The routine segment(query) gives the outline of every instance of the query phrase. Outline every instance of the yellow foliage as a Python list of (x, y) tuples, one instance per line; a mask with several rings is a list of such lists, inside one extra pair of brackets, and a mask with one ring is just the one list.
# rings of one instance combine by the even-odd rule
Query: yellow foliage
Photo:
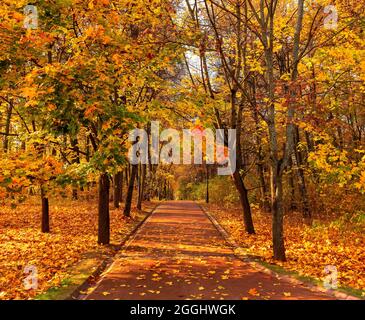
[(297, 271), (301, 274), (321, 279), (325, 276), (324, 271), (325, 266), (332, 265), (337, 266), (339, 284), (365, 290), (365, 253), (363, 249), (365, 245), (365, 233), (359, 229), (352, 228), (353, 224), (347, 220), (345, 224), (326, 222), (311, 227), (304, 224), (302, 218), (293, 213), (285, 217), (285, 238), (287, 257), (287, 262), (273, 261), (272, 254), (271, 215), (254, 209), (253, 217), (256, 231), (256, 235), (249, 235), (245, 233), (241, 212), (237, 209), (226, 210), (216, 206), (210, 205), (209, 210), (237, 243), (241, 247), (245, 248), (245, 254), (259, 256), (267, 262), (279, 264), (287, 269)]

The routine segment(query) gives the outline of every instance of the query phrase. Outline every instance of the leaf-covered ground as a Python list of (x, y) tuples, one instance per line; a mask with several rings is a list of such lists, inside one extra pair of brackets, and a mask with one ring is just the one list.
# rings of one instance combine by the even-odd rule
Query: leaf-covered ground
[[(74, 201), (67, 199), (50, 199), (50, 211), (51, 233), (47, 234), (40, 233), (40, 208), (38, 198), (33, 198), (13, 209), (8, 206), (1, 206), (0, 217), (0, 299), (29, 299), (51, 287), (59, 285), (71, 267), (83, 258), (85, 253), (94, 252), (110, 256), (117, 250), (117, 246), (102, 247), (97, 245), (97, 204), (96, 199), (86, 199)], [(144, 212), (133, 212), (131, 220), (122, 217), (122, 209), (111, 210), (111, 244), (118, 245), (124, 238), (144, 216)], [(38, 273), (38, 290), (26, 290), (23, 281), (27, 275), (24, 271), (27, 266), (36, 266)], [(149, 209), (154, 205), (150, 204), (147, 209)]]
[[(287, 254), (287, 262), (274, 262), (287, 269), (296, 271), (303, 275), (314, 277), (318, 279), (323, 279), (325, 266), (330, 265), (336, 266), (338, 273), (338, 285), (347, 286), (358, 289), (365, 290), (365, 241), (364, 222), (360, 217), (351, 221), (338, 219), (321, 223), (315, 220), (311, 226), (305, 225), (299, 214), (287, 214), (284, 220), (285, 226), (285, 239)], [(267, 213), (263, 213), (258, 210), (254, 210), (253, 217), (256, 230), (256, 235), (249, 235), (245, 233), (242, 218), (242, 212), (237, 209), (228, 209), (219, 207), (215, 205), (208, 205), (207, 208), (236, 242), (239, 246), (243, 247), (248, 254), (262, 257), (266, 262), (273, 263), (272, 254), (271, 215)]]

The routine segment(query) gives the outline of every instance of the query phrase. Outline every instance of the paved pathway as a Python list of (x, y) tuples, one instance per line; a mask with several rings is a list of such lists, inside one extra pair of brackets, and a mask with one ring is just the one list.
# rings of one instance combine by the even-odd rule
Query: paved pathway
[(155, 299), (161, 300), (180, 299), (281, 299), (330, 299), (325, 294), (314, 292), (300, 285), (295, 285), (271, 275), (255, 269), (251, 264), (242, 261), (235, 256), (221, 235), (202, 210), (194, 202), (182, 201), (172, 201), (161, 204), (142, 226), (134, 237), (127, 243), (125, 248), (116, 258), (113, 264), (102, 276), (96, 285), (94, 290), (84, 298), (89, 299), (111, 299), (132, 300)]

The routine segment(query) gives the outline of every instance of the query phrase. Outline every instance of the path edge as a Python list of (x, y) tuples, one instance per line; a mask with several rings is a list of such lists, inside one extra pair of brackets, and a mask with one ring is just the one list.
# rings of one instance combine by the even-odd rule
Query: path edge
[(305, 281), (299, 280), (292, 276), (286, 275), (282, 275), (266, 267), (258, 261), (253, 259), (246, 255), (238, 254), (237, 251), (241, 248), (234, 239), (233, 240), (225, 229), (209, 211), (204, 208), (202, 204), (195, 202), (213, 224), (217, 230), (222, 236), (226, 242), (232, 250), (234, 255), (240, 260), (250, 264), (256, 269), (271, 276), (288, 282), (295, 285), (300, 285), (304, 286), (310, 290), (316, 292), (324, 293), (334, 297), (340, 300), (363, 300), (363, 299), (335, 290), (326, 289), (318, 285)]
[[(83, 300), (87, 295), (80, 293), (90, 287), (89, 281), (93, 278), (100, 277), (102, 273), (106, 272), (111, 266), (115, 260), (118, 255), (123, 251), (125, 247), (138, 233), (141, 228), (146, 222), (153, 214), (157, 210), (161, 203), (157, 203), (146, 215), (134, 228), (119, 244), (121, 249), (113, 255), (100, 262), (88, 277), (69, 294), (64, 300)], [(98, 278), (97, 284), (100, 280)]]

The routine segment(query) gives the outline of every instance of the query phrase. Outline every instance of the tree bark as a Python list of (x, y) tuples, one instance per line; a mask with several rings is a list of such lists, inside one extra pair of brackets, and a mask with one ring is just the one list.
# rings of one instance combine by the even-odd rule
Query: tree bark
[(231, 124), (232, 128), (236, 128), (236, 169), (233, 175), (233, 179), (237, 190), (239, 194), (240, 201), (242, 206), (245, 229), (248, 234), (254, 234), (255, 232), (251, 212), (251, 208), (248, 197), (248, 191), (245, 185), (242, 177), (240, 171), (242, 168), (242, 161), (241, 140), (241, 136), (242, 114), (243, 107), (240, 103), (239, 108), (237, 113), (236, 110), (236, 91), (235, 89), (231, 91)]
[(129, 182), (128, 189), (125, 202), (124, 215), (125, 216), (129, 217), (130, 216), (132, 200), (133, 196), (133, 192), (135, 179), (137, 175), (138, 166), (136, 165), (132, 165), (132, 169), (131, 171), (130, 178)]
[(47, 196), (45, 193), (43, 186), (41, 186), (41, 196), (42, 210), (41, 227), (41, 231), (44, 233), (48, 233), (50, 232), (49, 213), (49, 201)]
[(128, 165), (125, 169), (126, 186), (128, 189), (129, 183), (129, 178), (130, 180), (129, 172), (130, 170), (129, 169), (130, 165), (128, 163)]
[(248, 234), (255, 234), (255, 231), (252, 218), (250, 204), (248, 198), (248, 192), (243, 182), (243, 180), (239, 172), (239, 170), (236, 170), (233, 175), (233, 179), (237, 190), (239, 194), (240, 201), (243, 209), (243, 215), (244, 219), (245, 229)]
[(279, 172), (279, 167), (275, 167), (272, 173), (272, 185), (273, 191), (272, 189), (273, 196), (272, 203), (273, 209), (272, 207), (273, 217), (272, 229), (273, 239), (273, 249), (274, 259), (282, 261), (286, 261), (285, 248), (284, 242), (283, 213), (282, 199), (283, 197), (282, 176)]
[[(275, 114), (275, 107), (274, 103), (275, 97), (274, 71), (273, 56), (273, 48), (266, 45), (265, 54), (265, 58), (267, 66), (267, 87), (270, 104), (269, 103), (267, 122), (268, 126), (270, 150), (271, 162), (271, 184), (272, 206), (272, 213), (273, 249), (274, 259), (282, 261), (286, 261), (285, 252), (283, 222), (282, 193), (282, 177), (283, 173), (282, 166), (282, 160), (279, 160), (278, 143)], [(287, 136), (292, 139), (292, 135), (287, 127)], [(273, 38), (273, 24), (270, 27), (270, 34)], [(289, 114), (292, 110), (288, 112), (288, 118), (292, 117)], [(289, 150), (290, 146), (287, 146), (287, 150)], [(288, 151), (285, 156), (289, 156)]]
[(208, 202), (209, 204), (209, 168), (207, 164), (206, 165), (206, 200), (205, 198), (207, 204)]
[(109, 177), (107, 173), (102, 173), (99, 178), (99, 183), (98, 218), (98, 243), (103, 245), (110, 244), (110, 226), (109, 203), (109, 196), (110, 182)]
[(263, 210), (268, 212), (271, 211), (271, 210), (268, 193), (268, 188), (265, 179), (264, 171), (264, 167), (259, 157), (258, 161), (257, 168), (259, 179), (260, 186), (261, 200), (261, 207)]
[(121, 170), (114, 175), (114, 184), (113, 188), (114, 194), (113, 201), (114, 199), (114, 208), (116, 208), (116, 209), (120, 207), (120, 203), (122, 199), (122, 191), (123, 177), (123, 173)]
[(261, 143), (261, 139), (258, 133), (260, 130), (258, 114), (257, 109), (255, 108), (253, 113), (257, 132), (256, 137), (256, 144), (258, 149), (257, 156), (257, 169), (259, 180), (260, 185), (261, 201), (261, 208), (266, 211), (270, 211), (271, 210), (269, 198), (268, 193), (268, 187), (265, 179), (264, 160), (262, 148)]
[[(75, 139), (71, 137), (70, 136), (71, 145), (75, 151), (76, 152), (76, 156), (73, 160), (73, 163), (80, 163), (80, 155), (78, 143), (78, 139), (76, 137)], [(76, 187), (75, 186), (72, 190), (72, 200), (78, 200), (78, 191)]]
[(300, 140), (299, 133), (299, 129), (297, 125), (296, 127), (295, 138), (295, 159), (297, 164), (298, 170), (297, 175), (298, 173), (299, 187), (303, 209), (303, 218), (306, 219), (310, 219), (311, 217), (311, 212), (309, 206), (309, 202), (307, 190), (306, 185), (305, 176), (303, 168), (304, 163), (303, 158), (302, 152), (301, 151), (297, 149)]
[(138, 194), (137, 209), (141, 210), (142, 208), (142, 204), (144, 197), (145, 180), (146, 176), (146, 164), (141, 164), (140, 171), (138, 189)]
[(290, 158), (288, 165), (290, 169), (290, 172), (288, 172), (288, 177), (289, 191), (289, 195), (290, 199), (289, 200), (290, 206), (290, 210), (293, 211), (297, 209), (295, 193), (295, 183), (294, 176), (295, 170), (292, 159)]

